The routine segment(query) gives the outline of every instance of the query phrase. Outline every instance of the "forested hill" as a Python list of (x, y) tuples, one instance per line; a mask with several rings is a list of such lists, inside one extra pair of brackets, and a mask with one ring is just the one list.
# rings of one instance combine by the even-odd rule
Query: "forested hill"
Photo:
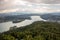
[(60, 24), (56, 23), (48, 22), (43, 22), (37, 21), (39, 22), (34, 22), (33, 24), (23, 27), (18, 28), (13, 30), (8, 31), (1, 34), (0, 35), (0, 40), (60, 40)]

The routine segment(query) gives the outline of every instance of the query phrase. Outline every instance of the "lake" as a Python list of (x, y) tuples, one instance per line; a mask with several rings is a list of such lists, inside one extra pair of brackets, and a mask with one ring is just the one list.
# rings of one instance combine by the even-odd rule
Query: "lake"
[[(0, 24), (0, 32), (8, 31), (10, 28), (11, 27), (15, 26), (19, 27), (23, 27), (24, 26), (29, 25), (36, 21), (42, 21), (43, 19), (39, 17), (41, 16), (31, 16), (31, 20), (27, 20), (27, 19), (21, 22), (17, 23), (13, 23), (12, 21), (1, 23)], [(44, 19), (44, 21), (45, 21), (45, 20)]]

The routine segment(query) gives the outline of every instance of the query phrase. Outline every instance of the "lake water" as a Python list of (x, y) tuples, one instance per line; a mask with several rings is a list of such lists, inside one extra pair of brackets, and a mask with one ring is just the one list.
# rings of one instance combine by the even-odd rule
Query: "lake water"
[[(24, 26), (32, 24), (33, 22), (35, 22), (35, 21), (42, 21), (43, 19), (40, 18), (40, 16), (31, 16), (31, 20), (24, 20), (24, 21), (18, 23), (14, 23), (12, 21), (9, 21), (9, 22), (0, 23), (0, 32), (8, 31), (10, 29), (10, 27), (17, 26), (17, 27), (23, 27)], [(45, 20), (44, 21), (45, 21)]]
[(0, 24), (0, 32), (3, 32), (8, 30), (11, 29), (9, 28), (14, 26), (21, 27), (27, 25), (32, 24), (33, 21), (31, 20), (27, 20), (17, 23), (13, 23), (12, 21), (1, 23)]

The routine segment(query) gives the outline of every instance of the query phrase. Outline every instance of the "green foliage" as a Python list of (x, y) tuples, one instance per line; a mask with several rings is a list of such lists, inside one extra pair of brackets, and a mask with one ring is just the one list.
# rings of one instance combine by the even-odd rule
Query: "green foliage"
[(45, 40), (44, 37), (43, 37), (39, 35), (33, 38), (35, 39), (32, 40)]
[(14, 30), (11, 30), (2, 34), (3, 35), (0, 35), (1, 40), (17, 40), (15, 39), (22, 40), (60, 40), (60, 24), (56, 23), (48, 22), (34, 22), (33, 24), (23, 27), (18, 28)]
[(4, 34), (2, 34), (2, 37), (1, 35), (0, 40), (16, 40), (13, 36)]

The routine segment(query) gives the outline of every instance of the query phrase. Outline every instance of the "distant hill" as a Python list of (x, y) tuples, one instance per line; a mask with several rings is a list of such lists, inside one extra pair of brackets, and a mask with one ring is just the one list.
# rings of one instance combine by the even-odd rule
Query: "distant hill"
[(30, 14), (18, 13), (4, 13), (6, 14), (3, 13), (1, 14), (0, 15), (0, 22), (10, 21), (19, 20), (31, 19), (30, 16), (35, 16), (36, 15), (40, 16), (40, 14)]
[(46, 20), (55, 20), (60, 21), (60, 13), (48, 13), (50, 14), (45, 14), (41, 15), (41, 19), (42, 18)]
[(17, 20), (21, 20), (22, 19), (23, 20), (28, 19), (32, 19), (29, 17), (34, 16), (39, 16), (43, 19), (48, 20), (55, 20), (60, 21), (60, 13), (59, 12), (57, 13), (49, 13), (39, 14), (35, 13), (37, 14), (31, 13), (21, 13), (17, 12), (14, 12), (10, 13), (1, 13), (0, 16), (0, 22), (10, 21)]

